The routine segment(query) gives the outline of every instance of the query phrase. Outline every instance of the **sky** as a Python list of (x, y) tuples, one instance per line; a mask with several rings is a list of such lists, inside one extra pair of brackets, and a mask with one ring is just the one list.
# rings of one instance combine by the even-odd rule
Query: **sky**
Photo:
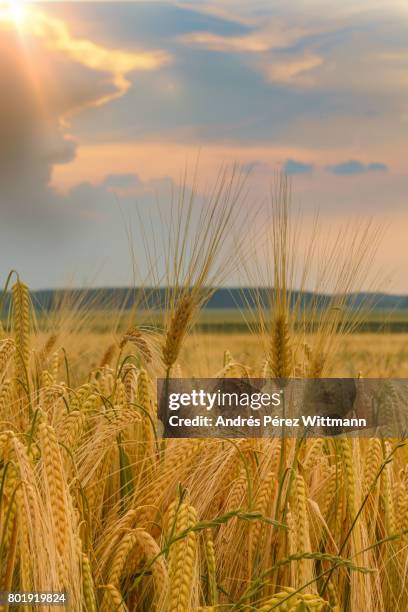
[[(130, 226), (159, 201), (164, 205), (182, 185), (186, 166), (188, 183), (196, 165), (203, 187), (214, 181), (221, 166), (237, 163), (250, 172), (246, 205), (250, 210), (267, 198), (277, 169), (291, 176), (294, 203), (307, 225), (318, 208), (324, 228), (331, 229), (351, 219), (371, 219), (385, 231), (378, 257), (384, 290), (408, 294), (408, 152), (408, 6), (404, 0), (250, 0), (198, 0), (194, 2), (7, 2), (0, 2), (0, 283), (15, 268), (32, 289), (90, 284), (102, 286), (127, 285), (133, 278), (128, 236)], [(135, 237), (135, 257), (142, 260), (144, 250)]]

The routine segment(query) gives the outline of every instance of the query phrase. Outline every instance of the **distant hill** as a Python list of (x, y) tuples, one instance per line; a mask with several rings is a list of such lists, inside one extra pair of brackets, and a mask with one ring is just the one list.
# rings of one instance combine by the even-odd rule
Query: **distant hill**
[[(100, 309), (122, 308), (129, 309), (138, 301), (140, 308), (159, 308), (165, 305), (166, 288), (154, 289), (144, 288), (143, 290), (126, 288), (100, 288), (96, 289), (62, 290), (40, 290), (32, 292), (32, 299), (37, 311), (43, 310), (48, 311), (55, 305), (65, 301), (70, 303), (74, 302), (78, 307)], [(208, 310), (214, 309), (218, 310), (227, 309), (231, 310), (248, 308), (248, 306), (255, 306), (254, 288), (220, 288), (216, 290), (204, 308)], [(350, 308), (357, 308), (365, 304), (369, 304), (371, 309), (377, 311), (401, 311), (408, 310), (408, 295), (394, 295), (382, 293), (358, 293), (348, 296), (348, 304)], [(300, 302), (303, 307), (316, 303), (320, 304), (322, 307), (330, 301), (331, 296), (309, 292), (302, 292)], [(265, 288), (259, 288), (260, 301), (267, 306), (272, 290)], [(291, 295), (292, 304), (299, 300), (299, 293), (295, 291)]]

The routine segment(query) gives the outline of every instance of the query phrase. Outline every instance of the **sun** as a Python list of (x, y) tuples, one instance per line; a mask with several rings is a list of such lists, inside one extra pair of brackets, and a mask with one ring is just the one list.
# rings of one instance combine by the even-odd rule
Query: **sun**
[(0, 2), (0, 21), (6, 22), (15, 26), (18, 30), (23, 26), (28, 14), (27, 0), (9, 0), (6, 2)]
[(23, 0), (13, 0), (9, 2), (12, 15), (14, 20), (17, 24), (21, 24), (24, 20), (26, 15), (26, 2)]

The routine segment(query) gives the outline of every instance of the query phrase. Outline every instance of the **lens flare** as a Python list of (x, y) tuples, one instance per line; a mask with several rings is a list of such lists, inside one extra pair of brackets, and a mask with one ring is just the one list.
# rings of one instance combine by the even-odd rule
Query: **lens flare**
[(14, 25), (19, 30), (23, 25), (27, 17), (28, 12), (27, 3), (25, 0), (10, 0), (7, 2), (0, 2), (0, 22), (4, 22), (10, 25)]

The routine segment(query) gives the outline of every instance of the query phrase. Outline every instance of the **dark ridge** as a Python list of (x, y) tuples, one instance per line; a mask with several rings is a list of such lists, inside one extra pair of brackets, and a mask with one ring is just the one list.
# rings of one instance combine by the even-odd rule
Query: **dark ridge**
[[(137, 303), (141, 309), (159, 309), (164, 307), (166, 299), (166, 288), (145, 288), (141, 289), (119, 288), (100, 288), (98, 289), (78, 289), (74, 290), (64, 289), (31, 291), (32, 299), (35, 308), (38, 312), (49, 311), (54, 307), (65, 303), (67, 306), (73, 304), (78, 308), (101, 310), (116, 308), (129, 309)], [(254, 290), (250, 288), (238, 288), (220, 288), (215, 291), (205, 306), (206, 310), (238, 309), (242, 310), (251, 307), (256, 307), (256, 300)], [(368, 304), (373, 311), (399, 311), (408, 310), (408, 296), (379, 293), (357, 293), (348, 295), (347, 304), (352, 310)], [(289, 300), (292, 306), (297, 303), (303, 308), (314, 305), (322, 308), (330, 302), (332, 296), (310, 292), (301, 292), (293, 291), (290, 295)], [(270, 300), (271, 289), (261, 287), (258, 294), (260, 303), (267, 307)], [(11, 296), (7, 296), (5, 305), (7, 309)]]

